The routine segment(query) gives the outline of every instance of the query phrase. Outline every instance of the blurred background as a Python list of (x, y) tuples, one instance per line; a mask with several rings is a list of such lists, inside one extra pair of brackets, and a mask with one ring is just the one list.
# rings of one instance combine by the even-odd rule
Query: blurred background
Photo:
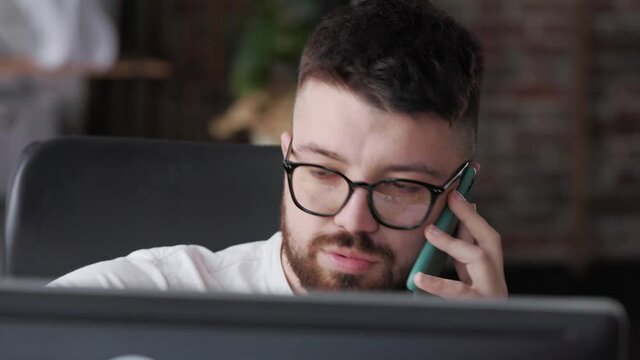
[[(512, 293), (573, 294), (606, 295), (622, 300), (634, 320), (640, 315), (638, 296), (632, 290), (640, 269), (640, 101), (640, 0), (433, 0), (478, 36), (485, 47), (486, 69), (482, 99), (479, 141), (479, 161), (483, 167), (474, 191), (479, 210), (503, 236), (509, 286)], [(208, 142), (274, 143), (289, 125), (298, 56), (309, 32), (320, 17), (348, 0), (1, 0), (0, 5), (0, 198), (4, 193), (21, 149), (32, 141), (72, 134), (175, 139)]]

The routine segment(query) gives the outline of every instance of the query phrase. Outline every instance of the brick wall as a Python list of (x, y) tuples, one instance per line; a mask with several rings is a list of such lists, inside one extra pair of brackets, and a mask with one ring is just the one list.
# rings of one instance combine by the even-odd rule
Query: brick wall
[[(603, 256), (610, 258), (640, 258), (640, 133), (640, 37), (640, 0), (590, 1), (584, 29), (579, 30), (578, 1), (558, 0), (435, 0), (437, 4), (475, 32), (483, 43), (486, 54), (486, 72), (483, 93), (479, 139), (479, 160), (483, 167), (475, 192), (480, 211), (503, 234), (507, 259), (568, 260), (586, 249), (587, 260)], [(574, 190), (580, 183), (588, 188), (582, 201)], [(576, 166), (581, 156), (586, 156), (585, 166)], [(586, 126), (580, 138), (580, 118)], [(586, 65), (580, 74), (580, 64)], [(578, 212), (584, 215), (581, 221)]]
[[(579, 265), (599, 257), (640, 259), (640, 185), (640, 161), (640, 102), (635, 101), (640, 91), (640, 0), (432, 0), (478, 35), (485, 47), (486, 61), (479, 139), (479, 160), (483, 168), (474, 191), (479, 210), (503, 235), (508, 261), (559, 260)], [(124, 6), (123, 47), (127, 56), (152, 56), (167, 60), (172, 66), (171, 77), (164, 80), (94, 81), (89, 131), (94, 134), (210, 140), (206, 127), (210, 118), (224, 110), (231, 100), (228, 90), (228, 72), (242, 17), (251, 7), (248, 1), (145, 1)], [(580, 2), (590, 5), (590, 14), (581, 30), (577, 9)], [(131, 36), (136, 25), (146, 29), (143, 36)]]
[(617, 257), (640, 256), (640, 1), (630, 0), (604, 1), (594, 1), (594, 55), (592, 99), (594, 147), (593, 174), (593, 212), (597, 220), (595, 224), (595, 236), (602, 240), (600, 246), (603, 253)]

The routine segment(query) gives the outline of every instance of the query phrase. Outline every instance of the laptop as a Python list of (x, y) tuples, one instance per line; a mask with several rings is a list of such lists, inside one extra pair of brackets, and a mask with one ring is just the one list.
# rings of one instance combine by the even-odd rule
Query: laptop
[(47, 288), (37, 283), (14, 281), (0, 283), (0, 359), (96, 359), (113, 360), (218, 359), (368, 359), (415, 359), (568, 360), (622, 360), (626, 358), (627, 315), (621, 305), (614, 300), (603, 298), (514, 297), (508, 300), (444, 300), (433, 297), (404, 294), (350, 293), (320, 293), (301, 296), (278, 296), (220, 293), (191, 293)]

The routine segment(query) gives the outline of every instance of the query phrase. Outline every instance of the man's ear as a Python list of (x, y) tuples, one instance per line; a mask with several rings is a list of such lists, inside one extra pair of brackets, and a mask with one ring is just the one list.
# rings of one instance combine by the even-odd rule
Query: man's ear
[(291, 141), (291, 135), (287, 132), (283, 132), (280, 137), (282, 154), (283, 158), (285, 157), (289, 146)]

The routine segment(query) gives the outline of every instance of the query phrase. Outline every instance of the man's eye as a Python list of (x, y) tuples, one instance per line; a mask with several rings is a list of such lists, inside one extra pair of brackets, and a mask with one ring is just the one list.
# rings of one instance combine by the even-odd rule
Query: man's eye
[(401, 193), (407, 193), (411, 194), (420, 191), (421, 187), (417, 185), (408, 183), (393, 182), (395, 183), (392, 183), (393, 187), (394, 190)]
[(311, 172), (312, 175), (319, 178), (326, 178), (332, 176), (336, 176), (336, 174), (332, 172), (322, 169), (312, 169)]

